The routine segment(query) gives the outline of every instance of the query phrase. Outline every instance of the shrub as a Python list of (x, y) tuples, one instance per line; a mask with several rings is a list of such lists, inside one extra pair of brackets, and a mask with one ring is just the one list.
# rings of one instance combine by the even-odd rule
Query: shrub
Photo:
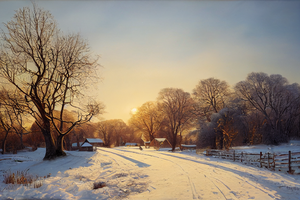
[(96, 189), (105, 187), (107, 185), (103, 182), (94, 182), (93, 185), (93, 189)]
[[(42, 180), (43, 178), (37, 176), (33, 176), (33, 175), (27, 173), (28, 170), (24, 171), (18, 171), (15, 173), (8, 172), (8, 173), (4, 175), (4, 181), (2, 181), (6, 184), (21, 184), (27, 186), (32, 184), (33, 182), (34, 184), (34, 188), (38, 188), (42, 186), (43, 185)], [(44, 176), (44, 179), (50, 177), (51, 174)]]

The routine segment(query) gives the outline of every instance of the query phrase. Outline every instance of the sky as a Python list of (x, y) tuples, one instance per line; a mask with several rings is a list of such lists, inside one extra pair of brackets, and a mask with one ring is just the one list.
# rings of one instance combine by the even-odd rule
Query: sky
[[(290, 83), (300, 83), (300, 1), (175, 1), (143, 0), (137, 1), (114, 1), (105, 0), (101, 1), (37, 1), (38, 6), (50, 11), (56, 20), (60, 29), (65, 33), (80, 33), (82, 37), (88, 41), (92, 54), (100, 56), (99, 63), (102, 67), (99, 71), (102, 80), (92, 85), (88, 93), (106, 105), (106, 112), (102, 117), (106, 119), (121, 119), (127, 122), (131, 115), (131, 109), (138, 107), (148, 101), (155, 101), (161, 89), (170, 87), (179, 88), (191, 93), (200, 80), (213, 77), (218, 79), (227, 81), (231, 86), (246, 79), (247, 74), (254, 72), (264, 72), (268, 74), (280, 74), (288, 79)], [(25, 6), (32, 7), (32, 3), (28, 1), (0, 1), (0, 28), (5, 31), (3, 24), (11, 20), (16, 10)]]

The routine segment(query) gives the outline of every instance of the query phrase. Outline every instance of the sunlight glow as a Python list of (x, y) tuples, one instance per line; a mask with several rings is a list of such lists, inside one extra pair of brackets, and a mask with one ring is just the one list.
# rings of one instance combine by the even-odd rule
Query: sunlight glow
[(132, 114), (136, 114), (138, 110), (136, 109), (138, 108), (133, 108), (131, 111)]

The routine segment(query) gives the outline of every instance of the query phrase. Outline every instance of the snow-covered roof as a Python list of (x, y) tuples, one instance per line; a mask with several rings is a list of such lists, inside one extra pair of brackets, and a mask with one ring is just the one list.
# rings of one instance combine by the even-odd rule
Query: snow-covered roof
[(137, 143), (126, 143), (125, 146), (137, 146)]
[[(72, 147), (77, 147), (77, 143), (72, 143)], [(81, 146), (83, 142), (79, 142), (79, 146)]]
[(150, 141), (146, 141), (144, 142), (145, 144), (152, 143)]
[(103, 141), (99, 138), (86, 138), (86, 140), (90, 143), (103, 143)]
[(94, 147), (92, 145), (87, 142), (85, 142), (85, 143), (80, 146), (82, 147)]
[(196, 149), (196, 145), (191, 145), (181, 144), (182, 147), (195, 147)]
[(165, 138), (155, 138), (155, 140), (157, 140), (159, 142), (163, 142), (167, 139)]

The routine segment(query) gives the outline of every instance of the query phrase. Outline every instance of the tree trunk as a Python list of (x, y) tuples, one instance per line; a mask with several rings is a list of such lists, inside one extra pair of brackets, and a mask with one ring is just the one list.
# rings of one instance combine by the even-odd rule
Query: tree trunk
[(64, 135), (61, 135), (61, 134), (57, 137), (56, 146), (56, 155), (57, 157), (62, 156), (66, 156), (66, 154), (63, 150), (63, 141)]
[(53, 159), (57, 157), (56, 150), (56, 149), (53, 138), (50, 132), (50, 127), (49, 125), (49, 129), (42, 129), (42, 133), (43, 133), (46, 145), (46, 151), (45, 155), (44, 160), (49, 160)]
[(176, 135), (172, 134), (173, 137), (172, 142), (172, 152), (176, 151), (175, 150), (176, 145), (177, 141), (177, 133)]
[(7, 137), (9, 132), (6, 132), (6, 134), (4, 140), (2, 142), (2, 154), (6, 153), (6, 145)]
[(19, 145), (21, 145), (21, 149), (24, 149), (25, 147), (23, 143), (23, 133), (21, 133), (20, 136), (20, 140), (21, 144)]

